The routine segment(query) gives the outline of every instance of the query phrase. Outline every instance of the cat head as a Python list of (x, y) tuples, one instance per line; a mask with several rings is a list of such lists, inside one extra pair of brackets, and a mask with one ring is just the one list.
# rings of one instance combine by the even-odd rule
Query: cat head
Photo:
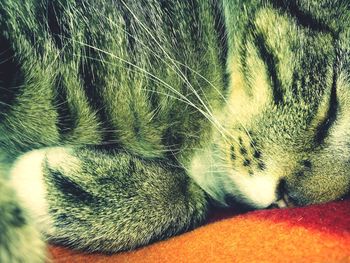
[(264, 208), (276, 203), (283, 205), (304, 205), (329, 201), (343, 198), (350, 190), (350, 77), (346, 67), (348, 56), (341, 34), (336, 37), (331, 32), (315, 30), (298, 24), (297, 20), (267, 8), (256, 13), (254, 19), (248, 23), (243, 34), (237, 33), (232, 41), (228, 59), (229, 87), (231, 91), (222, 123), (222, 128), (211, 148), (195, 157), (191, 171), (201, 171), (204, 176), (195, 178), (213, 197), (223, 203), (232, 198), (256, 208)]

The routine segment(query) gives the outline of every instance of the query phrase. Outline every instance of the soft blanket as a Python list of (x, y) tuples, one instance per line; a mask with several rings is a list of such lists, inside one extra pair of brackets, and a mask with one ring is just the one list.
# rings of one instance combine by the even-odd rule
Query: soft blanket
[(115, 255), (85, 254), (58, 247), (50, 247), (53, 262), (57, 263), (94, 262), (92, 263), (111, 262), (197, 262), (201, 263), (208, 262), (292, 262), (308, 262), (331, 263), (336, 262), (343, 263), (350, 262), (350, 200), (298, 208), (293, 208), (262, 210), (239, 215), (226, 211), (220, 211), (205, 225), (190, 232), (181, 235), (134, 251), (121, 253)]

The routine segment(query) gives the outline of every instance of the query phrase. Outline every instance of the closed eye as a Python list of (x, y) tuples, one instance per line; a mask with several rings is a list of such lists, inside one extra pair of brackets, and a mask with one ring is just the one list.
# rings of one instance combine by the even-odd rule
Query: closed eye
[(332, 88), (330, 96), (329, 106), (326, 117), (320, 124), (317, 128), (315, 137), (315, 141), (317, 144), (321, 144), (329, 134), (329, 130), (332, 125), (335, 121), (337, 116), (338, 106), (337, 96), (336, 91), (336, 75), (334, 75), (333, 80)]
[(259, 53), (261, 59), (263, 60), (267, 70), (268, 75), (270, 76), (273, 95), (274, 103), (279, 104), (283, 102), (283, 96), (282, 85), (280, 80), (278, 76), (276, 65), (277, 65), (278, 61), (277, 57), (271, 52), (266, 44), (266, 41), (263, 35), (264, 34), (256, 34), (255, 36), (254, 43)]

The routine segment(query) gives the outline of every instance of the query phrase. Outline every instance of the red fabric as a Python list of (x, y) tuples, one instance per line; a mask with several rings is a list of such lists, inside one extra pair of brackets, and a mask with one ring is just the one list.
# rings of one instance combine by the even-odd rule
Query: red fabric
[(92, 262), (96, 263), (103, 262), (182, 262), (283, 262), (336, 262), (343, 263), (350, 262), (350, 200), (324, 204), (298, 208), (277, 209), (256, 211), (241, 215), (222, 214), (213, 222), (192, 231), (170, 239), (153, 244), (135, 251), (116, 254), (111, 256), (81, 253), (58, 247), (50, 247), (53, 262), (61, 263), (70, 262)]

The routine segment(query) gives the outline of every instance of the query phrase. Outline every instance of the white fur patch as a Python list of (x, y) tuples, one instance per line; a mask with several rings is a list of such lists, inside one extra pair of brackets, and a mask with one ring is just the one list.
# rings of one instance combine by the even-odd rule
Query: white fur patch
[(48, 211), (48, 203), (46, 197), (46, 189), (43, 174), (43, 165), (46, 155), (46, 149), (42, 149), (40, 150), (35, 150), (27, 153), (20, 157), (14, 164), (11, 170), (10, 179), (11, 185), (16, 191), (18, 197), (23, 206), (28, 210), (38, 226), (39, 230), (49, 234), (52, 230), (52, 224)]
[(71, 148), (63, 147), (54, 147), (50, 148), (47, 148), (46, 153), (46, 159), (49, 167), (59, 170), (63, 173), (70, 173), (70, 171), (79, 169), (81, 164), (80, 163), (79, 159), (75, 157), (71, 154), (72, 150)]
[(257, 174), (253, 176), (245, 175), (241, 174), (237, 171), (229, 170), (223, 165), (220, 164), (220, 159), (214, 157), (218, 155), (214, 153), (212, 149), (209, 148), (198, 151), (194, 156), (188, 170), (190, 175), (198, 185), (212, 197), (223, 205), (226, 205), (225, 196), (228, 195), (237, 197), (237, 200), (241, 200), (257, 208), (265, 208), (275, 202), (276, 202), (277, 197), (276, 188), (279, 180), (265, 174)]
[(232, 177), (233, 183), (237, 189), (240, 193), (241, 198), (245, 200), (249, 203), (253, 205), (257, 208), (265, 208), (267, 207), (276, 201), (277, 196), (276, 192), (277, 186), (278, 181), (271, 176), (263, 175), (246, 176), (238, 175), (234, 175), (230, 177)]
[[(217, 201), (224, 205), (225, 205), (225, 193), (223, 185), (222, 177), (227, 177), (226, 172), (217, 169), (216, 166), (218, 162), (215, 158), (216, 155), (211, 151), (213, 150), (209, 148), (197, 151), (192, 160), (188, 169), (189, 174), (194, 181), (207, 193), (213, 198)], [(226, 180), (230, 180), (228, 177)]]

